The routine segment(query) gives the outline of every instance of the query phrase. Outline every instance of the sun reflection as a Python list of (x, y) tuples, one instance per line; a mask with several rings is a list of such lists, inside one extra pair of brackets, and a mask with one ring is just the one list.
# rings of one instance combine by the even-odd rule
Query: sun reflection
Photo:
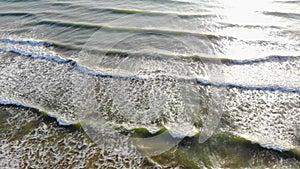
[[(266, 57), (270, 55), (290, 55), (297, 54), (297, 43), (298, 45), (297, 36), (289, 37), (284, 32), (291, 30), (296, 30), (298, 27), (293, 25), (299, 25), (299, 20), (296, 21), (290, 18), (289, 15), (300, 13), (300, 10), (296, 10), (287, 3), (279, 3), (273, 0), (254, 0), (250, 1), (234, 0), (220, 0), (219, 3), (220, 8), (216, 11), (221, 19), (217, 22), (221, 25), (216, 32), (220, 35), (235, 38), (232, 40), (224, 41), (222, 45), (222, 57), (227, 57), (235, 59), (248, 59)], [(276, 16), (277, 13), (282, 15)]]

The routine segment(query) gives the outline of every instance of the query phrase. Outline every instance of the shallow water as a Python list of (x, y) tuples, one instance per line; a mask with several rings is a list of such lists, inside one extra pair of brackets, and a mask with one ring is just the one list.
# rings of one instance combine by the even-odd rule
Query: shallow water
[(41, 167), (60, 168), (68, 166), (72, 168), (150, 168), (154, 166), (188, 168), (299, 168), (300, 76), (300, 2), (267, 0), (259, 1), (203, 1), (191, 0), (143, 1), (139, 0), (95, 1), (75, 1), (1, 0), (0, 6), (0, 117), (1, 123), (0, 166), (10, 168)]

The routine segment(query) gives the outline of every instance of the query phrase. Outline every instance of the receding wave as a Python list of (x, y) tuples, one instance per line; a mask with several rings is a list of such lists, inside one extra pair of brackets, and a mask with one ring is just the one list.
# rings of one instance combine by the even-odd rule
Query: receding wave
[[(48, 60), (34, 59), (17, 55), (7, 54), (2, 57), (3, 64), (1, 64), (3, 75), (1, 78), (1, 101), (8, 103), (23, 105), (47, 112), (51, 116), (55, 116), (63, 122), (71, 124), (76, 122), (76, 113), (84, 113), (88, 110), (111, 110), (110, 103), (106, 100), (108, 96), (103, 94), (110, 91), (105, 92), (103, 87), (107, 86), (107, 82), (112, 81), (108, 86), (113, 85), (112, 87), (122, 87), (129, 82), (137, 83), (134, 79), (122, 80), (118, 77), (100, 78), (101, 77), (89, 74), (84, 70), (80, 70), (73, 67), (77, 64), (56, 64), (56, 62), (49, 62)], [(298, 143), (294, 140), (297, 136), (297, 125), (298, 117), (293, 118), (293, 113), (298, 109), (299, 93), (292, 92), (288, 93), (277, 90), (260, 90), (259, 88), (247, 90), (233, 86), (227, 86), (223, 85), (225, 87), (226, 99), (224, 101), (225, 108), (224, 119), (226, 125), (229, 125), (229, 129), (224, 128), (232, 133), (271, 148), (281, 150), (286, 150), (297, 149)], [(140, 124), (131, 126), (124, 123), (128, 117), (124, 114), (114, 114), (117, 112), (109, 111), (110, 114), (102, 114), (101, 116), (106, 116), (115, 125), (119, 124), (130, 129), (137, 127), (142, 127), (147, 128), (151, 131), (157, 131), (161, 126), (155, 121), (161, 116), (152, 116), (153, 114), (140, 118), (149, 118), (150, 123), (146, 125)], [(216, 91), (220, 87), (202, 82), (205, 84), (197, 86), (204, 91)], [(261, 97), (279, 98), (261, 102)], [(286, 112), (283, 114), (275, 112), (270, 114), (269, 110), (276, 110), (276, 106), (280, 112)], [(96, 105), (103, 104), (104, 101), (108, 107), (95, 107)], [(15, 62), (8, 64), (4, 64), (12, 58)], [(237, 99), (242, 106), (235, 107)], [(176, 115), (179, 119), (183, 115)], [(113, 97), (118, 97), (114, 93)], [(244, 109), (249, 106), (249, 110)], [(169, 129), (174, 131), (174, 127)], [(11, 70), (10, 72), (5, 70)], [(140, 83), (135, 85), (141, 85)], [(201, 99), (207, 99), (206, 97)]]
[[(126, 96), (127, 89), (132, 89), (130, 86), (135, 84), (147, 87), (142, 84), (148, 80), (144, 79), (153, 77), (146, 77), (138, 78), (129, 74), (109, 74), (98, 71), (98, 67), (91, 67), (87, 64), (67, 58), (52, 51), (55, 47), (61, 45), (41, 41), (6, 38), (1, 40), (3, 47), (0, 48), (3, 54), (3, 85), (1, 95), (2, 101), (15, 102), (47, 112), (51, 115), (61, 119), (61, 123), (70, 124), (75, 123), (79, 120), (76, 117), (83, 114), (89, 110), (93, 116), (92, 112), (99, 109), (99, 113), (104, 109), (113, 114), (104, 114), (105, 118), (111, 119), (111, 125), (121, 126), (130, 129), (143, 127), (154, 133), (164, 127), (159, 122), (160, 114), (148, 114), (129, 116), (113, 110), (106, 101), (115, 97), (121, 97)], [(297, 85), (298, 75), (292, 71), (289, 76), (292, 83), (285, 83), (275, 74), (275, 78), (269, 78), (274, 72), (267, 73), (267, 81), (263, 82), (265, 78), (260, 75), (262, 69), (266, 67), (277, 67), (281, 70), (280, 66), (296, 69), (299, 61), (298, 57), (271, 56), (262, 60), (249, 61), (233, 63), (234, 61), (227, 60), (222, 61), (229, 63), (224, 67), (218, 67), (226, 73), (234, 74), (228, 77), (234, 77), (242, 80), (238, 81), (230, 80), (225, 83), (210, 81), (203, 76), (201, 60), (197, 60), (189, 58), (182, 58), (179, 60), (173, 60), (167, 64), (188, 69), (191, 65), (193, 70), (198, 75), (195, 87), (203, 91), (205, 97), (200, 99), (206, 99), (206, 93), (218, 90), (225, 90), (226, 95), (225, 106), (226, 104), (225, 112), (230, 132), (260, 144), (264, 146), (282, 150), (297, 149), (298, 144), (294, 139), (297, 135), (296, 128), (294, 124), (297, 119), (292, 120), (293, 125), (280, 128), (282, 121), (276, 121), (279, 115), (274, 113), (270, 119), (276, 122), (269, 125), (272, 125), (262, 130), (258, 130), (259, 126), (264, 126), (264, 123), (254, 123), (249, 126), (247, 122), (241, 124), (240, 121), (247, 120), (243, 117), (249, 115), (245, 112), (251, 112), (253, 109), (245, 111), (242, 107), (246, 107), (250, 102), (253, 107), (254, 116), (264, 118), (270, 109), (265, 106), (273, 107), (279, 105), (285, 113), (283, 118), (290, 119), (295, 109), (288, 109), (285, 105), (287, 99), (294, 105), (298, 100), (300, 91)], [(124, 59), (129, 63), (134, 65), (142, 59), (141, 54), (135, 57), (130, 53), (118, 53), (118, 51), (98, 51), (95, 56), (91, 56), (93, 62), (97, 62), (99, 56), (103, 55), (107, 57), (109, 65), (111, 66)], [(152, 63), (157, 66), (162, 66), (163, 62), (168, 60), (177, 56), (162, 56), (160, 57), (146, 57), (147, 61)], [(203, 125), (197, 115), (197, 122), (185, 126), (191, 132), (187, 134), (191, 136), (200, 131), (193, 129), (194, 125), (199, 126)], [(176, 79), (183, 78), (185, 81), (190, 78), (189, 74), (182, 69), (175, 69), (183, 74), (175, 74)], [(245, 66), (250, 80), (244, 80), (238, 73), (241, 69), (244, 70)], [(117, 90), (124, 90), (121, 96), (114, 94), (108, 95), (110, 86)], [(268, 103), (260, 102), (260, 97), (275, 97), (281, 99), (268, 101)], [(181, 124), (176, 122), (174, 126), (167, 126), (171, 133), (180, 131), (176, 125)], [(124, 123), (130, 118), (140, 118), (148, 124), (139, 123), (141, 120), (134, 119), (135, 123)], [(238, 109), (234, 109), (236, 100), (245, 105)], [(258, 136), (266, 132), (270, 133), (261, 139)], [(187, 114), (180, 114), (176, 120), (180, 120), (182, 115), (186, 118)], [(142, 91), (133, 93), (147, 92), (147, 88), (141, 88)], [(5, 64), (11, 59), (16, 60), (10, 64)], [(102, 107), (95, 108), (94, 105), (106, 105)], [(282, 133), (280, 138), (274, 131)], [(215, 62), (207, 62), (209, 66)], [(286, 134), (286, 132), (291, 130), (294, 132)], [(108, 89), (100, 88), (107, 85)], [(171, 69), (167, 74), (172, 75)], [(99, 68), (106, 66), (100, 64)], [(258, 112), (265, 112), (261, 114), (255, 114)], [(271, 123), (267, 118), (267, 124)], [(165, 83), (170, 83), (167, 79)], [(13, 82), (18, 80), (18, 84)], [(195, 64), (200, 67), (194, 67)], [(16, 84), (20, 86), (19, 90)]]
[[(40, 59), (49, 61), (53, 61), (62, 64), (69, 64), (71, 65), (77, 70), (87, 74), (96, 76), (100, 77), (117, 78), (131, 79), (135, 79), (137, 77), (124, 76), (116, 74), (105, 74), (97, 72), (83, 66), (78, 65), (74, 60), (59, 58), (61, 57), (46, 55), (42, 55), (15, 49), (11, 50), (3, 49), (5, 48), (0, 48), (0, 52), (8, 52), (19, 55), (36, 59)], [(211, 82), (204, 80), (198, 79), (197, 82), (202, 85), (209, 85), (217, 87), (223, 87), (236, 88), (246, 90), (256, 90), (275, 91), (291, 93), (299, 93), (300, 95), (300, 90), (298, 89), (288, 88), (277, 86), (248, 86), (226, 83)], [(262, 59), (249, 61), (249, 60), (242, 61), (223, 59), (226, 62), (240, 65), (241, 64), (249, 64), (268, 61), (285, 61), (289, 60), (290, 57), (289, 57), (270, 56), (270, 57)], [(7, 39), (3, 42), (15, 44), (38, 45), (44, 45), (48, 48), (49, 43), (37, 42), (33, 43), (32, 41), (15, 41), (7, 40)], [(129, 55), (128, 53), (124, 53), (109, 51), (102, 51), (102, 52), (107, 54), (120, 56), (124, 57)], [(207, 58), (201, 58), (204, 60), (210, 60)]]
[[(0, 51), (5, 52), (9, 52), (20, 55), (33, 58), (46, 60), (64, 64), (69, 64), (74, 65), (75, 69), (87, 74), (96, 76), (101, 77), (129, 79), (135, 79), (135, 77), (125, 76), (115, 74), (106, 74), (98, 73), (87, 68), (78, 65), (75, 61), (62, 59), (57, 57), (51, 56), (46, 56), (38, 55), (21, 51), (15, 50), (8, 51), (0, 48)], [(291, 93), (296, 93), (300, 94), (300, 90), (298, 89), (288, 88), (277, 86), (266, 86), (268, 87), (262, 86), (247, 86), (232, 84), (222, 84), (213, 82), (205, 81), (198, 79), (197, 82), (202, 85), (208, 85), (218, 87), (223, 87), (236, 88), (246, 90), (256, 90), (275, 91)]]
[[(274, 63), (288, 63), (292, 61), (296, 61), (297, 63), (299, 57), (293, 56), (269, 56), (269, 57), (250, 60), (233, 60), (225, 58), (211, 58), (196, 56), (184, 56), (185, 60), (195, 62), (203, 61), (207, 63), (213, 63), (215, 59), (220, 59), (222, 62), (230, 67), (241, 66), (246, 65), (250, 66), (259, 64), (263, 66), (265, 64)], [(68, 64), (73, 65), (77, 69), (86, 73), (99, 76), (106, 77), (120, 77), (120, 75), (108, 74), (103, 73), (99, 73), (91, 67), (85, 67), (84, 65), (80, 65), (80, 62), (78, 63), (70, 58), (64, 58), (60, 56), (40, 54), (38, 53), (30, 52), (16, 46), (10, 49), (0, 48), (0, 51), (4, 52), (8, 52), (28, 57), (57, 62), (57, 63)], [(225, 83), (212, 82), (199, 78), (197, 83), (204, 85), (210, 85), (222, 87), (233, 87), (248, 90), (267, 90), (271, 91), (292, 92), (299, 93), (299, 89), (280, 86), (276, 85), (272, 87), (272, 83), (268, 86), (255, 85), (251, 86), (237, 83)], [(134, 56), (138, 58), (147, 54), (145, 53), (132, 53), (119, 51), (115, 51), (97, 50), (98, 55), (109, 55), (111, 59), (114, 59), (120, 57), (118, 60), (127, 57), (134, 58)], [(46, 42), (39, 42), (27, 40), (19, 40), (3, 39), (3, 43), (8, 44), (16, 45), (41, 46), (46, 47), (53, 46), (64, 47), (63, 45), (53, 44)], [(160, 53), (161, 58), (174, 58), (174, 56), (166, 54)], [(254, 67), (248, 70), (251, 70), (257, 66), (251, 66)], [(181, 75), (184, 77), (184, 74)]]
[[(39, 110), (33, 107), (29, 107), (25, 105), (15, 102), (10, 102), (0, 101), (0, 106), (4, 106), (9, 107), (13, 106), (14, 107), (18, 107), (23, 109), (30, 110), (37, 113), (45, 115), (56, 120), (56, 121), (59, 126), (70, 127), (78, 128), (82, 127), (80, 123), (67, 123), (63, 121), (57, 117), (54, 116), (50, 114), (47, 114), (47, 112), (42, 112)], [(281, 152), (285, 152), (290, 151), (290, 153), (296, 153), (295, 150), (286, 150), (274, 147), (270, 147), (265, 145), (259, 145), (263, 148), (276, 150)], [(152, 134), (145, 128), (137, 128), (136, 131), (138, 131), (147, 130), (142, 132), (147, 133), (148, 133), (149, 136), (159, 134), (157, 133)], [(247, 141), (251, 142), (251, 140), (248, 140), (244, 138), (242, 139), (238, 139), (234, 141), (240, 142), (239, 141), (243, 142)], [(161, 130), (167, 130), (165, 128)], [(161, 132), (160, 130), (159, 132)], [(228, 134), (230, 134), (229, 132)], [(195, 137), (197, 137), (196, 135)]]

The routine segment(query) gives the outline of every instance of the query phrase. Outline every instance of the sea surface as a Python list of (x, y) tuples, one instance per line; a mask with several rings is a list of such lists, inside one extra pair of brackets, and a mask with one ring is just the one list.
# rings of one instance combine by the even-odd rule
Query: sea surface
[(300, 0), (292, 0), (130, 0), (0, 0), (0, 168), (300, 168)]

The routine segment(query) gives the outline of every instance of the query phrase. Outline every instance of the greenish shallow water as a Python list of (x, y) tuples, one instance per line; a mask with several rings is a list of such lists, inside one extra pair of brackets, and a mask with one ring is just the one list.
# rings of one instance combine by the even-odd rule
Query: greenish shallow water
[[(229, 133), (218, 132), (206, 142), (203, 144), (199, 144), (196, 138), (186, 138), (175, 148), (158, 156), (143, 158), (132, 158), (128, 156), (118, 157), (118, 160), (110, 156), (109, 152), (106, 152), (97, 146), (85, 133), (80, 126), (75, 126), (63, 127), (58, 125), (55, 119), (47, 116), (37, 110), (31, 109), (18, 108), (13, 106), (3, 106), (1, 109), (1, 139), (2, 146), (1, 165), (10, 168), (24, 168), (28, 167), (47, 168), (102, 168), (109, 167), (110, 163), (119, 164), (115, 166), (124, 166), (136, 168), (151, 168), (155, 166), (161, 166), (164, 168), (172, 167), (187, 168), (281, 168), (298, 168), (300, 164), (298, 160), (299, 156), (295, 153), (291, 152), (281, 152), (265, 149), (261, 147), (257, 144), (253, 144), (249, 141), (233, 135)], [(141, 130), (140, 133), (146, 132)]]

